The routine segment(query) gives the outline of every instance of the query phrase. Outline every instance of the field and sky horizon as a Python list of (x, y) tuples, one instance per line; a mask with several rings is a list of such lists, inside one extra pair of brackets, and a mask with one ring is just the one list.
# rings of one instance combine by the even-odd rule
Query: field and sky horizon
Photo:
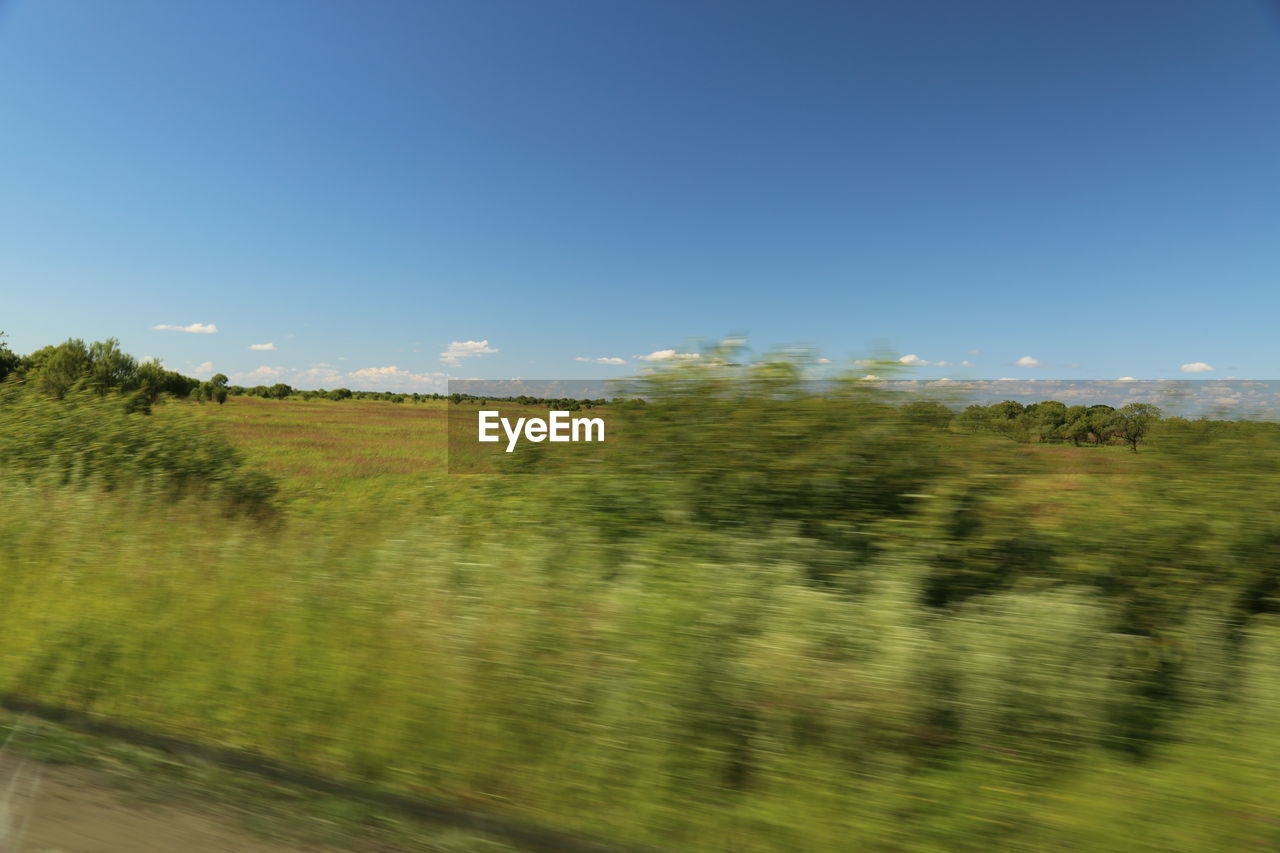
[(1280, 0), (1029, 3), (1016, 0), (426, 0), (0, 1), (0, 468), (0, 851), (206, 851), (824, 853), (1229, 853), (1280, 848), (1280, 283)]

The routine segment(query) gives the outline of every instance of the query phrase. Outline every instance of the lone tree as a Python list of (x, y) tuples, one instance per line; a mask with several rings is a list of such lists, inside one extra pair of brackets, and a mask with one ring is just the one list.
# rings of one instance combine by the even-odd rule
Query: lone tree
[(1144, 440), (1152, 425), (1162, 417), (1162, 411), (1154, 405), (1142, 403), (1130, 403), (1116, 411), (1111, 422), (1111, 432), (1130, 445), (1131, 449), (1135, 452), (1140, 441)]

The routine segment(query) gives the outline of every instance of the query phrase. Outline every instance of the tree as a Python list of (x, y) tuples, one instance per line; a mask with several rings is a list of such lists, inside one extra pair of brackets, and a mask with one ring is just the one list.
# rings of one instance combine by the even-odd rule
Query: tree
[(1026, 415), (1032, 418), (1031, 428), (1038, 433), (1040, 442), (1054, 441), (1063, 438), (1063, 428), (1066, 422), (1067, 406), (1059, 401), (1049, 400), (1029, 406), (1026, 411)]
[(158, 361), (149, 361), (138, 366), (136, 374), (136, 384), (140, 392), (144, 392), (150, 403), (156, 402), (162, 394), (169, 394), (178, 397), (187, 397), (201, 385), (198, 380), (163, 368)]
[(0, 331), (0, 381), (3, 381), (8, 375), (16, 373), (22, 361), (18, 355), (10, 350), (4, 342), (6, 335), (3, 331)]
[(111, 337), (105, 341), (95, 342), (89, 346), (87, 352), (88, 362), (86, 372), (87, 384), (101, 395), (114, 391), (127, 391), (135, 389), (138, 384), (138, 364), (134, 358), (121, 350), (117, 339)]
[(1137, 452), (1138, 443), (1144, 439), (1149, 432), (1152, 425), (1162, 417), (1162, 411), (1154, 405), (1142, 403), (1130, 403), (1115, 412), (1111, 422), (1112, 432), (1129, 444), (1133, 451)]
[(88, 348), (83, 340), (73, 338), (55, 346), (47, 346), (33, 353), (29, 357), (31, 366), (29, 372), (34, 376), (37, 388), (57, 399), (63, 398), (77, 383), (83, 379), (89, 368), (89, 355)]
[(948, 428), (955, 414), (952, 410), (940, 403), (932, 401), (914, 401), (901, 406), (900, 410), (904, 418), (909, 422), (923, 426), (944, 430)]
[(1105, 444), (1113, 430), (1114, 408), (1104, 404), (1096, 404), (1088, 408), (1086, 418), (1089, 427), (1089, 431), (1094, 437), (1096, 444)]

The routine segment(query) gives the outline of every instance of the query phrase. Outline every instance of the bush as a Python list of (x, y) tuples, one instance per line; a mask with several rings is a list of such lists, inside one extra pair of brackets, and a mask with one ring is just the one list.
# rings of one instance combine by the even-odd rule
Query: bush
[(0, 387), (0, 467), (11, 475), (53, 474), (61, 484), (79, 485), (96, 484), (112, 489), (134, 479), (156, 482), (169, 492), (205, 493), (222, 499), (237, 507), (255, 512), (268, 512), (277, 487), (268, 477), (245, 469), (241, 454), (210, 426), (180, 404), (162, 407), (155, 415), (148, 415), (145, 396), (104, 397), (88, 391), (70, 391), (60, 400), (9, 383)]

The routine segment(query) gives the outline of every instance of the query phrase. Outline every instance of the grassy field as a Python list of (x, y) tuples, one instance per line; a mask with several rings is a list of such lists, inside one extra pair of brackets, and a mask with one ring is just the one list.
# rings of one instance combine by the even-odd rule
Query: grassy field
[[(664, 438), (611, 465), (643, 467), (644, 478), (451, 477), (444, 472), (446, 404), (233, 400), (225, 405), (174, 404), (155, 418), (194, 414), (281, 482), (280, 513), (268, 519), (223, 514), (198, 495), (170, 497), (145, 483), (73, 490), (46, 476), (10, 481), (1, 497), (0, 690), (215, 744), (241, 747), (332, 775), (574, 831), (689, 851), (866, 850), (1250, 850), (1280, 843), (1277, 770), (1280, 633), (1263, 616), (1233, 624), (1227, 591), (1246, 583), (1243, 524), (1272, 516), (1258, 504), (1271, 452), (1194, 480), (1183, 453), (1160, 449), (1025, 447), (997, 439), (899, 434), (867, 414), (838, 490), (818, 488), (830, 465), (792, 437), (809, 416), (788, 411), (772, 433), (749, 433), (763, 415), (735, 411), (733, 431), (692, 449)], [(873, 497), (840, 503), (873, 487), (910, 492), (911, 509), (886, 516)], [(843, 522), (810, 529), (779, 511), (809, 501)], [(754, 502), (775, 490), (779, 505)]]
[(447, 464), (447, 402), (397, 404), (379, 401), (278, 401), (247, 397), (234, 399), (228, 405), (199, 407), (201, 414), (214, 421), (236, 445), (246, 453), (251, 464), (281, 480), (287, 504), (295, 511), (336, 506), (345, 511), (385, 512), (406, 506), (420, 510), (425, 484), (445, 475)]

